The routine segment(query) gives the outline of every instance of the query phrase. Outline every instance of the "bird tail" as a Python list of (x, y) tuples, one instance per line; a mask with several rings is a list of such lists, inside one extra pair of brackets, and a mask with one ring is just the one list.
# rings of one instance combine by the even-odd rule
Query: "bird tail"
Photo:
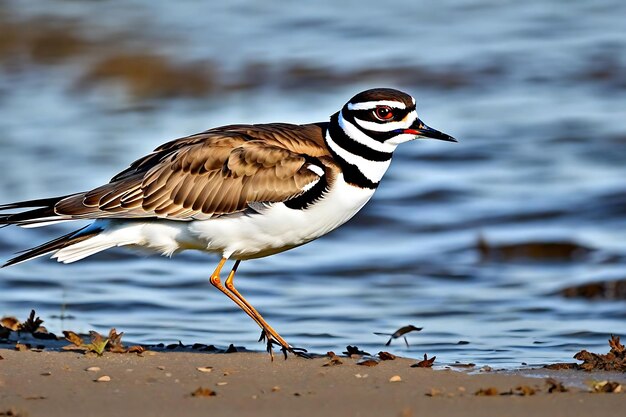
[[(60, 262), (69, 263), (83, 258), (115, 245), (113, 244), (103, 245), (102, 242), (87, 242), (101, 233), (103, 229), (97, 225), (92, 224), (30, 249), (25, 250), (15, 257), (7, 261), (2, 267), (6, 267), (27, 261), (55, 251), (54, 257)], [(17, 213), (10, 213), (0, 214), (0, 228), (12, 225), (23, 227), (39, 227), (72, 220), (70, 216), (58, 215), (53, 208), (58, 202), (68, 197), (66, 196), (49, 198), (24, 201), (0, 205), (0, 211), (30, 208), (28, 210)]]
[[(95, 247), (92, 245), (84, 245), (88, 240), (97, 236), (103, 229), (86, 226), (82, 228), (45, 243), (36, 247), (23, 251), (17, 256), (9, 260), (0, 267), (6, 267), (24, 262), (47, 254), (52, 252), (56, 252), (53, 257), (58, 259), (60, 262), (69, 263), (83, 258), (104, 249), (98, 249), (99, 246)], [(68, 256), (64, 257), (58, 255), (64, 250)], [(90, 247), (91, 250), (86, 250), (85, 246)], [(81, 250), (76, 250), (78, 246)], [(70, 254), (72, 259), (68, 259)]]
[(56, 223), (67, 221), (73, 218), (57, 214), (54, 209), (55, 205), (60, 201), (69, 196), (66, 196), (23, 201), (2, 205), (0, 205), (0, 211), (30, 208), (28, 210), (17, 213), (7, 213), (0, 215), (0, 227), (4, 227), (10, 225), (16, 225), (22, 227), (37, 227), (50, 225)]

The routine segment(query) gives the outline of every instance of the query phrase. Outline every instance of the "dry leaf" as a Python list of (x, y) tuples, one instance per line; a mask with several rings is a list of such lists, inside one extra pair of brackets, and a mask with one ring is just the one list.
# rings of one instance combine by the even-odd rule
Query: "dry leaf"
[(478, 396), (493, 396), (498, 395), (498, 391), (497, 388), (493, 387), (488, 387), (490, 388), (482, 388), (475, 392), (475, 395)]
[(606, 381), (592, 381), (588, 384), (592, 387), (592, 392), (597, 393), (618, 393), (622, 392), (622, 385), (619, 383), (614, 381), (610, 381), (604, 380)]
[(29, 350), (31, 347), (31, 345), (29, 344), (16, 343), (15, 348), (15, 350), (20, 351), (20, 352)]
[(62, 334), (66, 337), (64, 338), (73, 345), (75, 345), (70, 347), (78, 347), (82, 348), (84, 346), (85, 342), (84, 342), (82, 337), (73, 332), (68, 330), (64, 330)]
[(429, 368), (432, 367), (434, 362), (436, 358), (436, 355), (429, 359), (428, 360), (427, 355), (428, 354), (424, 354), (424, 359), (421, 361), (415, 364), (411, 365), (411, 367)]
[(146, 348), (142, 346), (138, 345), (134, 345), (132, 346), (131, 346), (127, 349), (127, 353), (134, 353), (141, 354), (145, 352), (146, 350)]
[(0, 325), (13, 331), (17, 331), (19, 329), (20, 323), (18, 319), (14, 317), (10, 316), (6, 316), (1, 319), (0, 320)]
[(20, 325), (18, 330), (30, 333), (34, 333), (37, 332), (43, 322), (38, 316), (37, 318), (33, 309), (30, 314), (26, 321)]
[(372, 358), (364, 358), (360, 360), (355, 364), (362, 366), (372, 367), (378, 365), (379, 363), (376, 359)]
[(395, 360), (396, 358), (396, 356), (388, 352), (387, 352), (382, 351), (378, 353), (378, 358), (379, 356), (380, 360), (386, 361), (387, 360)]
[(545, 382), (548, 386), (548, 393), (561, 392), (566, 392), (569, 390), (568, 389), (564, 387), (562, 383), (558, 381), (553, 378), (547, 378)]
[(342, 361), (334, 352), (331, 351), (327, 352), (327, 356), (329, 356), (330, 360), (322, 366), (324, 367), (340, 365), (344, 363)]
[(207, 397), (216, 396), (216, 392), (208, 388), (199, 387), (190, 395), (193, 397)]
[(91, 343), (86, 345), (84, 345), (88, 352), (93, 352), (100, 356), (103, 354), (109, 342), (108, 338), (105, 339), (102, 335), (95, 331), (90, 331)]
[(515, 392), (517, 395), (524, 396), (531, 396), (535, 394), (536, 390), (533, 388), (527, 385), (523, 385), (515, 388)]
[(115, 328), (112, 328), (109, 333), (108, 340), (108, 351), (115, 353), (126, 353), (127, 349), (122, 345), (121, 339), (124, 333), (123, 332), (118, 334)]

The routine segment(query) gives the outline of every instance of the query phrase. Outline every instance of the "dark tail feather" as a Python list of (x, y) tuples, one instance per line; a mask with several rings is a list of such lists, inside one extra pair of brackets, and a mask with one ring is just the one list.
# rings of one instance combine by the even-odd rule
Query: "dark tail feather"
[(95, 229), (82, 233), (81, 233), (87, 226), (36, 247), (25, 251), (19, 255), (9, 260), (3, 265), (1, 267), (5, 267), (17, 264), (46, 254), (85, 240), (90, 238), (100, 233), (101, 229)]
[(0, 227), (11, 225), (26, 225), (54, 221), (57, 216), (59, 221), (63, 219), (54, 212), (54, 206), (60, 201), (69, 196), (56, 197), (24, 201), (0, 205), (0, 211), (15, 209), (29, 208), (33, 209), (18, 213), (9, 213), (0, 215)]

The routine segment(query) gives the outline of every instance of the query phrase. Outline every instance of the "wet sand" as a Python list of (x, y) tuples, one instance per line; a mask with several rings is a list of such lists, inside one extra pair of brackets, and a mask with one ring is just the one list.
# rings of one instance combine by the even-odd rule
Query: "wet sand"
[[(327, 367), (328, 357), (310, 359), (277, 357), (273, 363), (265, 353), (242, 353), (220, 354), (202, 352), (148, 351), (140, 355), (106, 353), (101, 357), (66, 351), (21, 351), (5, 348), (0, 351), (0, 415), (43, 416), (172, 416), (176, 415), (203, 416), (396, 416), (449, 415), (480, 416), (518, 416), (539, 415), (564, 416), (619, 415), (626, 406), (625, 393), (592, 393), (584, 381), (607, 379), (625, 383), (626, 374), (571, 371), (528, 370), (500, 372), (470, 372), (448, 369), (412, 368), (417, 360), (402, 358), (380, 362), (377, 366), (357, 366), (358, 358), (341, 357), (342, 364)], [(547, 376), (563, 383), (568, 392), (548, 392)], [(499, 394), (483, 396), (475, 395), (480, 389), (487, 391), (494, 387)], [(204, 387), (203, 395), (192, 394)], [(512, 390), (513, 395), (499, 395)], [(86, 370), (94, 366), (100, 370)], [(110, 381), (97, 382), (98, 378)]]

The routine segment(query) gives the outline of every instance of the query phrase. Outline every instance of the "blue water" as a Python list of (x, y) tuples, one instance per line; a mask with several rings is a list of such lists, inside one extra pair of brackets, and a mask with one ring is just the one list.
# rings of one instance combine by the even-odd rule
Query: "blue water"
[[(406, 356), (436, 355), (439, 363), (470, 362), (507, 367), (567, 360), (580, 349), (604, 351), (609, 333), (626, 334), (626, 301), (565, 299), (557, 291), (576, 283), (626, 278), (626, 25), (626, 4), (617, 0), (578, 2), (565, 6), (559, 1), (442, 1), (435, 7), (417, 2), (353, 2), (341, 7), (330, 1), (285, 5), (280, 1), (190, 2), (52, 1), (36, 4), (15, 1), (4, 2), (13, 20), (41, 17), (74, 19), (89, 27), (92, 36), (119, 36), (184, 62), (207, 59), (217, 65), (226, 83), (250, 63), (265, 63), (274, 77), (257, 89), (223, 89), (202, 99), (171, 99), (139, 104), (114, 85), (84, 91), (73, 88), (92, 58), (70, 60), (54, 66), (21, 65), (15, 68), (0, 60), (0, 202), (60, 195), (100, 185), (135, 159), (168, 140), (228, 123), (281, 121), (299, 123), (325, 120), (359, 90), (379, 86), (399, 87), (417, 96), (419, 116), (428, 124), (460, 139), (459, 144), (424, 142), (402, 145), (376, 196), (354, 220), (325, 238), (280, 255), (241, 264), (237, 286), (290, 343), (321, 353), (354, 344), (368, 351), (388, 350)], [(131, 341), (144, 343), (173, 342), (241, 345), (259, 350), (257, 326), (207, 282), (218, 257), (190, 252), (168, 259), (115, 249), (66, 267), (43, 258), (0, 271), (0, 313), (25, 317), (33, 307), (52, 331), (118, 328)], [(574, 260), (483, 260), (475, 246), (480, 235), (494, 244), (564, 240), (594, 248), (592, 256)], [(377, 76), (290, 86), (280, 81), (280, 69), (298, 63), (344, 75), (370, 69), (385, 69)], [(61, 225), (40, 229), (0, 229), (0, 256), (5, 260), (14, 252), (66, 233), (72, 226)], [(372, 332), (391, 332), (409, 323), (425, 329), (409, 335), (410, 348), (398, 340), (385, 349), (386, 338)], [(444, 78), (394, 75), (393, 68), (411, 68), (431, 74), (453, 74), (460, 81), (449, 85)]]

